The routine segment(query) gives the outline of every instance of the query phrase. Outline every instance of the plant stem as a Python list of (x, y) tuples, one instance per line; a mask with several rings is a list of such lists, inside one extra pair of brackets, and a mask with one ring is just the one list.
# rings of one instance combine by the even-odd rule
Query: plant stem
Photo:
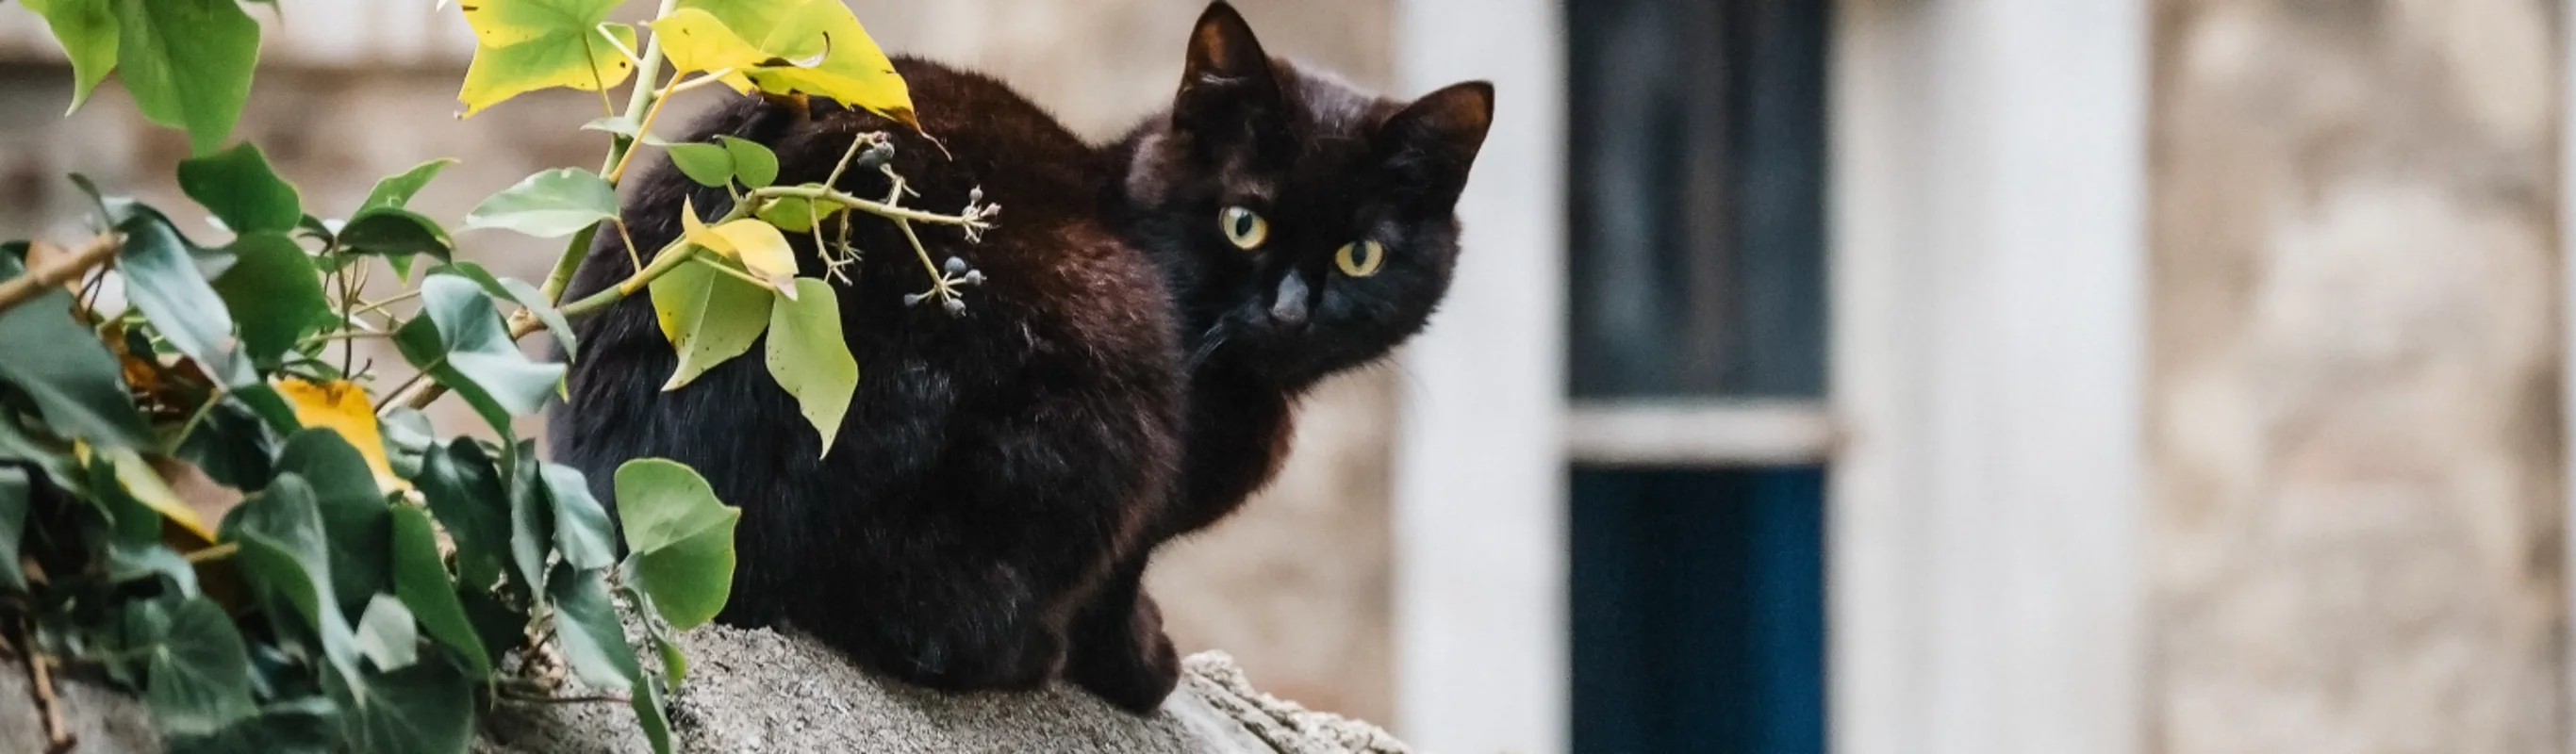
[(76, 279), (90, 269), (104, 263), (113, 257), (121, 247), (121, 240), (115, 232), (109, 231), (93, 238), (70, 258), (27, 273), (0, 285), (0, 311), (5, 311), (38, 295), (43, 291)]
[(827, 187), (809, 186), (773, 186), (752, 190), (748, 196), (755, 199), (772, 199), (784, 197), (794, 197), (837, 204), (849, 208), (891, 219), (934, 224), (979, 227), (984, 227), (985, 223), (978, 219), (961, 215), (946, 215), (921, 211), (859, 197)]

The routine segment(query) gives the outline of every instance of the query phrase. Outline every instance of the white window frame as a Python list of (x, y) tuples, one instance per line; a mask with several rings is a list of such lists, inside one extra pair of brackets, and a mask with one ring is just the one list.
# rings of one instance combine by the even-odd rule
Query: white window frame
[(1444, 313), (1410, 351), (1396, 495), (1397, 732), (1430, 750), (1552, 752), (1568, 748), (1565, 467), (1569, 461), (1717, 465), (1829, 462), (1829, 688), (1833, 752), (2132, 753), (2143, 747), (2143, 596), (2137, 546), (2142, 489), (2147, 9), (2133, 0), (1844, 0), (1837, 5), (1830, 69), (1830, 383), (1827, 403), (1567, 404), (1564, 395), (1565, 94), (1563, 0), (1399, 0), (1398, 81), (1409, 92), (1475, 77), (1497, 82), (1497, 122), (1462, 208), (1469, 248)]

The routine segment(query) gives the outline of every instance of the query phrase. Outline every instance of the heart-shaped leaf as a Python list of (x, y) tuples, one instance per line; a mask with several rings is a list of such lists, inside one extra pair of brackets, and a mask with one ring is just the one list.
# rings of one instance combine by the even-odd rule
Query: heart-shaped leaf
[[(0, 358), (0, 383), (7, 383), (25, 395), (52, 431), (66, 437), (84, 440), (96, 447), (150, 448), (155, 442), (131, 399), (117, 359), (92, 331), (73, 320), (70, 313), (74, 300), (69, 292), (56, 288), (39, 292), (34, 298), (0, 312), (0, 354), (45, 354), (47, 358)], [(0, 253), (0, 282), (23, 275), (23, 267), (15, 256)]]
[(309, 485), (327, 537), (326, 548), (331, 568), (331, 591), (342, 610), (361, 610), (375, 594), (386, 589), (389, 581), (385, 556), (390, 538), (390, 510), (368, 458), (337, 430), (319, 427), (300, 431), (289, 437), (278, 454), (277, 469), (297, 475)]
[(734, 533), (741, 511), (720, 502), (702, 476), (684, 465), (664, 459), (640, 459), (621, 464), (614, 477), (616, 502), (630, 553), (623, 568), (630, 585), (645, 593), (654, 609), (677, 629), (695, 628), (713, 618), (728, 601), (736, 559)]
[(349, 219), (337, 236), (339, 245), (349, 253), (394, 257), (424, 254), (443, 261), (451, 258), (454, 242), (436, 222), (420, 214), (399, 207), (379, 206), (363, 209)]
[(435, 529), (428, 513), (414, 506), (396, 506), (393, 515), (392, 557), (395, 593), (432, 639), (455, 649), (465, 661), (469, 677), (479, 680), (491, 676), (487, 650), (469, 620), (457, 592), (457, 584), (451, 580), (439, 554)]
[(567, 357), (578, 358), (577, 338), (568, 321), (546, 298), (540, 289), (517, 279), (497, 277), (479, 264), (472, 262), (455, 262), (432, 270), (431, 274), (449, 273), (462, 276), (474, 282), (493, 298), (515, 302), (538, 318), (562, 347)]
[(769, 311), (775, 296), (763, 289), (707, 267), (707, 262), (686, 263), (652, 282), (647, 289), (666, 337), (672, 342), (679, 356), (677, 366), (662, 388), (666, 391), (682, 388), (704, 372), (749, 350), (769, 324)]
[(559, 563), (549, 578), (548, 592), (556, 607), (557, 634), (566, 660), (582, 683), (597, 688), (625, 688), (643, 677), (640, 666), (626, 640), (605, 588), (602, 571), (578, 571)]
[(735, 177), (747, 188), (759, 188), (769, 186), (776, 180), (779, 170), (779, 164), (774, 152), (762, 144), (728, 135), (718, 137), (729, 157)]
[(430, 275), (421, 280), (421, 314), (397, 330), (393, 340), (406, 359), (466, 399), (497, 432), (510, 435), (510, 416), (535, 413), (544, 403), (565, 371), (563, 365), (532, 363), (517, 350), (489, 300), (474, 282), (458, 275)]
[(633, 71), (633, 64), (618, 49), (637, 50), (635, 29), (624, 24), (606, 23), (606, 16), (624, 0), (482, 0), (461, 4), (478, 43), (458, 97), (468, 117), (489, 106), (524, 92), (553, 87), (596, 90), (622, 83)]
[[(673, 15), (699, 9), (714, 17), (725, 30), (769, 58), (752, 67), (735, 66), (742, 76), (727, 79), (740, 89), (745, 82), (771, 94), (812, 94), (866, 109), (918, 129), (907, 87), (891, 62), (844, 3), (838, 0), (682, 0)], [(708, 62), (741, 63), (738, 55)]]
[(682, 218), (684, 237), (690, 242), (740, 262), (752, 276), (763, 281), (780, 295), (792, 299), (798, 295), (793, 279), (799, 270), (792, 247), (778, 228), (758, 219), (740, 218), (710, 227), (699, 220), (688, 199), (684, 198)]
[(54, 38), (63, 49), (74, 70), (75, 88), (69, 111), (77, 111), (114, 67), (118, 57), (119, 27), (114, 3), (107, 0), (21, 0), (23, 4), (46, 19)]
[(427, 454), (417, 481), (430, 509), (455, 543), (460, 581), (473, 588), (490, 588), (511, 564), (512, 531), (509, 494), (495, 461), (472, 438), (458, 438)]
[(204, 735), (254, 715), (250, 662), (241, 637), (221, 607), (203, 598), (185, 599), (165, 613), (158, 602), (135, 603), (125, 612), (124, 627), (131, 651), (146, 652), (146, 698), (162, 731), (171, 735)]
[(376, 487), (385, 490), (406, 490), (409, 485), (396, 475), (385, 450), (386, 446), (368, 395), (362, 386), (346, 380), (312, 382), (297, 378), (279, 380), (275, 387), (294, 408), (298, 421), (307, 428), (332, 430), (357, 452), (373, 475)]
[(259, 150), (247, 142), (227, 150), (182, 161), (177, 168), (178, 182), (183, 191), (236, 233), (245, 234), (264, 231), (283, 233), (294, 228), (303, 215), (296, 190), (274, 172)]
[(562, 237), (617, 217), (618, 203), (614, 187), (596, 173), (574, 168), (558, 168), (537, 173), (484, 200), (466, 216), (465, 227), (469, 229), (500, 228), (544, 238)]
[(778, 385), (797, 399), (800, 412), (821, 435), (821, 455), (828, 455), (855, 390), (859, 376), (858, 366), (842, 333), (841, 318), (834, 289), (824, 281), (812, 278), (794, 279), (804, 295), (778, 300), (772, 307), (767, 342), (766, 366)]
[(260, 32), (257, 23), (235, 3), (200, 0), (114, 0), (120, 30), (117, 53), (121, 81), (145, 117), (155, 123), (187, 130), (195, 155), (215, 152), (230, 134), (246, 102), (259, 47)]
[(606, 511), (592, 495), (585, 478), (577, 469), (547, 462), (540, 467), (541, 476), (555, 515), (555, 542), (562, 561), (584, 571), (604, 568), (614, 562), (615, 543)]
[(666, 153), (680, 171), (691, 180), (705, 186), (722, 187), (729, 185), (734, 176), (734, 167), (731, 156), (725, 148), (715, 144), (693, 143), (677, 143), (666, 146)]
[(237, 261), (213, 284), (218, 295), (239, 323), (242, 346), (252, 358), (272, 367), (303, 338), (315, 331), (332, 312), (309, 255), (289, 237), (279, 232), (253, 232), (239, 237), (227, 248)]
[(235, 508), (226, 518), (222, 538), (239, 546), (235, 559), (245, 580), (266, 596), (290, 606), (319, 640), (326, 658), (342, 680), (353, 682), (358, 676), (358, 656), (352, 631), (332, 594), (331, 555), (314, 489), (295, 473), (280, 473), (269, 487)]
[(118, 226), (126, 236), (117, 256), (128, 300), (141, 310), (165, 339), (223, 385), (253, 381), (248, 366), (234, 358), (233, 322), (226, 306), (192, 256), (193, 247), (158, 212), (138, 207), (134, 215)]

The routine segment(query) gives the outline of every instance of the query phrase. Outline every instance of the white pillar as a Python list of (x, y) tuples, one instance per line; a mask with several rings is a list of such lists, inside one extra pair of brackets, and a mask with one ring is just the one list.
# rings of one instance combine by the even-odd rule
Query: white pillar
[(2143, 749), (2140, 539), (2147, 7), (2137, 0), (1847, 0), (1839, 5), (1832, 68), (1832, 399), (1847, 442), (1832, 466), (1829, 589), (1832, 746), (1839, 754), (2120, 754)]
[(1397, 734), (1425, 751), (1547, 753), (1568, 747), (1565, 491), (1563, 444), (1565, 75), (1559, 0), (1400, 0), (1395, 43), (1399, 94), (1414, 95), (1469, 78), (1491, 80), (1497, 89), (1496, 118), (1459, 208), (1466, 239), (1454, 286), (1430, 330), (1415, 341), (1402, 364), (1405, 391), (1395, 497), (1396, 584), (1394, 590), (1398, 696)]

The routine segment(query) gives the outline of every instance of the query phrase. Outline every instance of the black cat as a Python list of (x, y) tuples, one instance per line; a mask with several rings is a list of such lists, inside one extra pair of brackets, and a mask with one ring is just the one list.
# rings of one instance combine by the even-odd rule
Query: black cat
[[(1375, 99), (1265, 57), (1240, 16), (1217, 2), (1193, 31), (1187, 74), (1173, 107), (1115, 145), (1087, 145), (1000, 82), (919, 60), (896, 60), (942, 149), (879, 117), (817, 101), (810, 110), (751, 98), (726, 106), (694, 127), (692, 141), (724, 133), (768, 144), (780, 155), (782, 184), (823, 180), (860, 131), (895, 134), (895, 167), (918, 193), (913, 206), (959, 208), (976, 187), (1007, 211), (979, 245), (946, 228), (921, 228), (934, 257), (961, 256), (986, 275), (959, 317), (903, 300), (928, 282), (898, 230), (875, 216), (853, 215), (849, 237), (868, 253), (840, 294), (844, 328), (863, 377), (830, 455), (756, 359), (736, 358), (669, 394), (658, 389), (677, 362), (645, 296), (623, 302), (579, 324), (585, 352), (572, 368), (570, 403), (552, 415), (554, 455), (590, 475), (600, 495), (618, 463), (652, 455), (688, 462), (743, 513), (734, 594), (721, 620), (733, 625), (795, 625), (881, 672), (942, 689), (1030, 688), (1060, 673), (1124, 709), (1151, 711), (1178, 682), (1177, 658), (1138, 582), (1154, 545), (1217, 521), (1270, 478), (1287, 447), (1293, 400), (1322, 376), (1377, 358), (1419, 328), (1444, 290), (1456, 251), (1453, 206), (1490, 114), (1489, 86), (1453, 86), (1409, 106)], [(682, 197), (711, 217), (731, 201), (658, 163), (639, 175), (624, 214), (639, 247), (655, 249), (678, 235)], [(623, 247), (603, 233), (570, 288), (572, 297), (603, 289), (631, 272)], [(838, 187), (863, 196), (883, 196), (888, 181), (875, 171), (849, 171)], [(823, 267), (798, 238), (807, 275)]]

